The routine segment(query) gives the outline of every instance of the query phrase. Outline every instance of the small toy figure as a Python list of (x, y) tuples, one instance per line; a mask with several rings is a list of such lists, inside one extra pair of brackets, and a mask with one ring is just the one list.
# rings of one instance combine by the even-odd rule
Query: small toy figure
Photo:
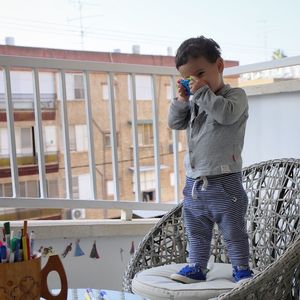
[(62, 257), (65, 258), (68, 253), (72, 250), (72, 241), (66, 248), (62, 254)]
[(189, 96), (192, 95), (192, 94), (189, 87), (189, 83), (191, 79), (191, 77), (190, 77), (186, 79), (182, 79), (178, 82), (181, 84), (182, 84), (185, 90), (187, 95)]
[(50, 247), (44, 247), (43, 250), (42, 256), (44, 257), (48, 257), (48, 256), (56, 254), (55, 253), (55, 252), (52, 246), (48, 246)]

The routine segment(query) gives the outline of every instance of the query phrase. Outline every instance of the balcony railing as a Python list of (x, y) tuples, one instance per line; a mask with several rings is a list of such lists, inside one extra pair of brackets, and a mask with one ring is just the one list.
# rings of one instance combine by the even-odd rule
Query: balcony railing
[[(0, 55), (0, 66), (3, 70), (5, 86), (5, 103), (8, 133), (10, 144), (10, 161), (13, 196), (9, 199), (0, 197), (0, 207), (7, 208), (85, 208), (118, 209), (125, 211), (124, 218), (130, 218), (132, 210), (157, 210), (166, 211), (172, 208), (180, 201), (179, 176), (178, 132), (172, 131), (172, 146), (174, 170), (174, 203), (161, 203), (161, 183), (160, 172), (161, 168), (160, 153), (159, 127), (156, 76), (168, 76), (171, 84), (171, 96), (174, 97), (176, 92), (176, 80), (179, 75), (176, 68), (126, 64), (108, 63), (85, 61), (78, 61), (10, 56)], [(34, 120), (37, 131), (35, 137), (38, 156), (40, 198), (26, 198), (20, 197), (18, 169), (18, 161), (16, 148), (14, 122), (14, 112), (10, 71), (16, 68), (26, 68), (31, 70), (33, 78), (34, 90)], [(53, 70), (59, 74), (58, 78), (61, 91), (61, 105), (64, 159), (66, 190), (66, 197), (62, 199), (48, 198), (46, 184), (46, 166), (43, 140), (42, 121), (42, 106), (39, 82), (39, 73), (40, 69)], [(73, 195), (71, 163), (67, 101), (66, 74), (73, 71), (83, 73), (86, 116), (88, 139), (88, 163), (90, 178), (91, 199), (83, 200), (76, 200)], [(108, 81), (109, 99), (109, 114), (112, 161), (112, 172), (114, 192), (114, 201), (98, 198), (97, 194), (95, 158), (95, 147), (93, 137), (93, 121), (91, 102), (91, 88), (90, 76), (91, 72), (98, 72), (105, 73)], [(115, 101), (114, 76), (116, 74), (129, 74), (131, 79), (131, 117), (133, 146), (132, 151), (134, 164), (135, 202), (128, 199), (121, 201), (120, 192), (118, 158), (116, 120)], [(138, 122), (137, 113), (136, 80), (136, 74), (150, 75), (152, 82), (152, 111), (154, 162), (155, 172), (155, 187), (156, 201), (152, 203), (143, 203), (142, 199), (140, 175), (141, 169), (139, 161), (139, 146), (137, 126)], [(224, 76), (238, 78), (241, 74), (300, 65), (300, 56), (255, 64), (228, 68), (224, 70)]]

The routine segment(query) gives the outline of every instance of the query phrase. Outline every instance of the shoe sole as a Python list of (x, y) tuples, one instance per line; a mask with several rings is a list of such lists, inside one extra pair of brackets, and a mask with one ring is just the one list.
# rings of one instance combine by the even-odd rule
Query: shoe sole
[(248, 277), (246, 278), (240, 279), (239, 281), (235, 281), (235, 283), (240, 284), (247, 281), (251, 280), (253, 277)]
[(183, 276), (179, 274), (172, 274), (171, 273), (170, 278), (173, 280), (183, 283), (187, 284), (191, 283), (195, 283), (205, 281), (207, 280), (197, 280), (184, 276)]

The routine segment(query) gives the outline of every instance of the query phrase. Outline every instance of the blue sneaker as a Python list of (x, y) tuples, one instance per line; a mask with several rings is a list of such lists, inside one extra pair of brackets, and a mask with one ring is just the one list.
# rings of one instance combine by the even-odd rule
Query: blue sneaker
[(200, 267), (197, 263), (193, 265), (188, 265), (181, 269), (178, 273), (172, 274), (171, 274), (170, 278), (173, 280), (178, 281), (184, 283), (193, 283), (206, 280), (206, 273), (208, 272), (203, 272)]
[(240, 269), (236, 266), (233, 266), (233, 273), (232, 275), (235, 281), (236, 282), (240, 282), (251, 279), (253, 276), (253, 271), (248, 268), (244, 269)]

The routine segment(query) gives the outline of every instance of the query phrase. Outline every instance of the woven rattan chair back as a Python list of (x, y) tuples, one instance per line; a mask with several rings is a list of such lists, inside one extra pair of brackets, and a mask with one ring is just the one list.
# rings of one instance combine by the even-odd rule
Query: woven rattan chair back
[[(296, 159), (277, 159), (255, 164), (243, 169), (243, 184), (249, 199), (249, 204), (247, 214), (247, 229), (249, 234), (250, 248), (250, 258), (252, 267), (261, 270), (265, 269), (268, 265), (277, 259), (300, 234), (299, 213), (300, 215), (300, 160)], [(164, 216), (148, 234), (144, 238), (137, 249), (128, 266), (123, 279), (123, 289), (126, 291), (131, 291), (131, 282), (135, 274), (141, 270), (166, 264), (175, 263), (183, 263), (187, 261), (188, 252), (187, 249), (188, 242), (184, 230), (182, 211), (182, 202), (180, 204)], [(230, 262), (226, 252), (226, 249), (222, 237), (216, 226), (215, 228), (211, 248), (215, 262)]]

